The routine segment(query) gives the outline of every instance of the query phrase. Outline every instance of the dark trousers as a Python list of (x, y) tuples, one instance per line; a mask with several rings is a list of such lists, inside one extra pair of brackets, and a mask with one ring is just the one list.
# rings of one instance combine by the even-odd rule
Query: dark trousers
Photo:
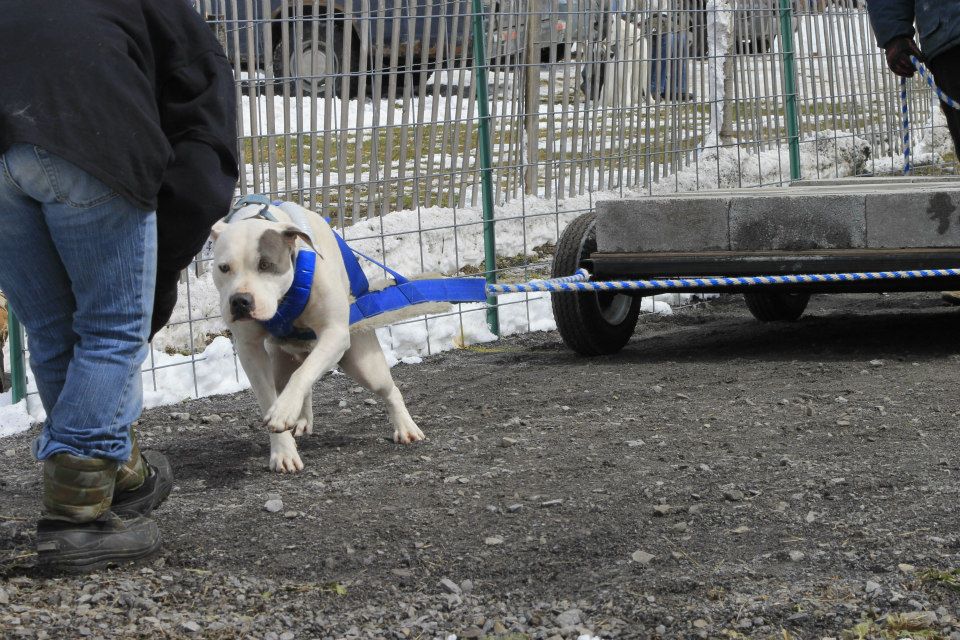
[[(930, 60), (927, 65), (934, 77), (936, 83), (945, 93), (955, 100), (960, 100), (960, 45), (945, 52)], [(941, 102), (940, 106), (945, 115), (958, 159), (960, 159), (960, 111), (956, 110)]]

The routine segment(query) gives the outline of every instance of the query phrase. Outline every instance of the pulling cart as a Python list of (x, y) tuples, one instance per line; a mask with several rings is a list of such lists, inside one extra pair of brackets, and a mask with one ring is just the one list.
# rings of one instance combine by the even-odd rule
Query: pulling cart
[[(758, 321), (794, 321), (801, 317), (813, 293), (924, 291), (960, 289), (960, 274), (914, 273), (918, 270), (953, 269), (960, 267), (960, 178), (894, 178), (890, 177), (797, 182), (782, 188), (721, 190), (597, 203), (596, 212), (582, 215), (569, 224), (558, 241), (552, 276), (561, 278), (586, 268), (593, 281), (697, 279), (677, 284), (688, 293), (743, 293), (748, 309)], [(552, 294), (552, 304), (560, 335), (570, 348), (583, 355), (613, 354), (623, 348), (632, 336), (639, 317), (641, 297), (665, 291), (646, 288), (641, 291), (594, 291)], [(806, 278), (775, 278), (807, 274), (844, 274), (877, 275), (877, 279), (842, 276), (829, 281)], [(712, 278), (750, 279), (749, 284), (708, 282)], [(901, 272), (914, 271), (912, 276), (876, 272)]]

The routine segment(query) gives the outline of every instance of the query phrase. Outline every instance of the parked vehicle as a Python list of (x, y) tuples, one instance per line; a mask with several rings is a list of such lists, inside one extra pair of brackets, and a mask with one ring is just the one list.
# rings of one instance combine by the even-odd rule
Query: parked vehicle
[[(404, 2), (399, 10), (394, 0), (302, 0), (302, 11), (295, 0), (270, 0), (269, 15), (265, 15), (262, 2), (254, 2), (252, 15), (247, 12), (247, 3), (224, 0), (195, 0), (212, 24), (225, 25), (224, 46), (231, 57), (238, 56), (242, 64), (270, 70), (280, 82), (297, 83), (307, 94), (324, 95), (331, 77), (334, 95), (353, 97), (359, 92), (361, 70), (384, 69), (397, 76), (398, 86), (411, 81), (416, 88), (423, 75), (428, 75), (445, 57), (470, 59), (473, 52), (462, 50), (471, 30), (471, 2), (467, 0), (419, 0), (415, 3)], [(493, 45), (487, 53), (491, 61), (514, 60), (525, 51), (529, 14), (528, 0), (483, 0), (493, 19), (487, 27), (494, 30)], [(566, 55), (571, 36), (566, 32), (570, 26), (579, 30), (584, 0), (540, 0), (538, 40), (544, 61), (561, 59)], [(370, 53), (365, 66), (361, 64), (361, 45), (366, 39)], [(442, 47), (440, 33), (446, 34)]]

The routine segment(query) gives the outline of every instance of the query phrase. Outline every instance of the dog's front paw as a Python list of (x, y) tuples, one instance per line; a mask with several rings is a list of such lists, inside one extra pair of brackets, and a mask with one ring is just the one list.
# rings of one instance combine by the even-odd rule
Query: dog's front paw
[(272, 433), (279, 433), (291, 431), (299, 431), (298, 436), (305, 430), (305, 425), (301, 415), (302, 402), (295, 403), (289, 402), (282, 393), (267, 413), (264, 419), (265, 424)]
[(420, 441), (425, 439), (425, 435), (411, 418), (407, 417), (402, 417), (397, 420), (395, 426), (394, 441), (399, 444), (409, 444)]
[(275, 472), (286, 474), (287, 473), (296, 473), (302, 470), (304, 466), (297, 451), (295, 442), (292, 435), (288, 432), (277, 434), (271, 434), (271, 442), (270, 469)]

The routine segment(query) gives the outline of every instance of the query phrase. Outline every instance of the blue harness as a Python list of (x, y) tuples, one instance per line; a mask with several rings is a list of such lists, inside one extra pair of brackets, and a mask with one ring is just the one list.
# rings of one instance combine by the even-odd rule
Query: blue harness
[[(411, 280), (377, 261), (351, 248), (341, 236), (333, 231), (349, 280), (351, 294), (355, 300), (350, 307), (349, 323), (353, 325), (361, 321), (422, 303), (456, 303), (487, 302), (486, 283), (483, 278), (446, 278)], [(317, 257), (315, 252), (305, 248), (298, 251), (293, 283), (281, 300), (275, 317), (261, 323), (271, 335), (283, 339), (316, 340), (314, 331), (296, 328), (294, 324), (306, 307), (310, 295)], [(384, 269), (397, 283), (377, 291), (370, 291), (368, 281), (359, 263), (357, 255)], [(264, 208), (256, 216), (275, 222), (276, 218), (269, 213), (268, 208), (271, 204), (280, 205), (260, 195), (242, 197), (227, 218), (228, 223), (237, 210), (250, 204), (263, 204)]]

